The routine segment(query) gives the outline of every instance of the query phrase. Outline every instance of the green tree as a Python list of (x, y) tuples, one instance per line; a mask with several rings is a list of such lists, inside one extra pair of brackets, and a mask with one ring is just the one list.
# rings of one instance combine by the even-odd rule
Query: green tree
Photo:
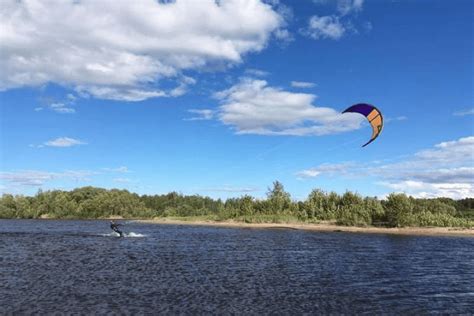
[(385, 204), (385, 212), (387, 221), (389, 226), (396, 227), (405, 226), (409, 226), (413, 223), (413, 219), (412, 215), (413, 211), (413, 205), (411, 200), (404, 194), (399, 194), (393, 193), (389, 195)]
[(267, 197), (269, 204), (268, 206), (270, 207), (269, 214), (280, 214), (288, 211), (291, 203), (291, 198), (289, 193), (284, 190), (283, 184), (278, 181), (273, 181), (273, 188), (268, 188)]
[(1, 199), (0, 202), (0, 218), (18, 218), (17, 213), (16, 202), (14, 196), (10, 194), (3, 194)]
[(381, 203), (377, 198), (366, 197), (365, 199), (364, 197), (364, 205), (365, 209), (369, 212), (371, 218), (370, 223), (371, 225), (375, 222), (382, 222), (384, 219), (385, 215), (385, 211), (382, 204)]
[(370, 225), (372, 222), (372, 215), (365, 202), (360, 195), (348, 191), (343, 194), (340, 200), (340, 207), (337, 214), (337, 223), (344, 225), (350, 225), (361, 226)]
[(306, 201), (305, 206), (306, 211), (308, 219), (318, 218), (321, 219), (328, 219), (326, 215), (327, 207), (326, 209), (327, 203), (327, 197), (324, 191), (318, 189), (314, 189), (309, 195)]

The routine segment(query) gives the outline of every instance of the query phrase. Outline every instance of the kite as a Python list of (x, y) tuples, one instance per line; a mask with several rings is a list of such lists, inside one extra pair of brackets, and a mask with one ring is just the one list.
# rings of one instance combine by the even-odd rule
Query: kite
[(377, 138), (381, 132), (383, 127), (383, 118), (381, 113), (375, 106), (368, 104), (362, 103), (351, 106), (342, 112), (343, 113), (351, 112), (354, 113), (358, 113), (364, 115), (368, 120), (372, 127), (373, 131), (372, 135), (370, 140), (361, 147), (365, 147)]

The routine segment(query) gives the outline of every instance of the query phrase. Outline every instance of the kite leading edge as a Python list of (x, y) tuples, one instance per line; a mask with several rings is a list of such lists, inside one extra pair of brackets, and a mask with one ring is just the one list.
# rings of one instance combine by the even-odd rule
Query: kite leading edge
[(364, 147), (372, 142), (378, 137), (382, 130), (383, 126), (383, 118), (381, 113), (375, 106), (368, 104), (363, 103), (359, 103), (351, 106), (342, 112), (343, 113), (351, 112), (354, 113), (358, 113), (364, 115), (368, 120), (372, 127), (373, 131), (372, 135), (370, 140), (361, 147)]

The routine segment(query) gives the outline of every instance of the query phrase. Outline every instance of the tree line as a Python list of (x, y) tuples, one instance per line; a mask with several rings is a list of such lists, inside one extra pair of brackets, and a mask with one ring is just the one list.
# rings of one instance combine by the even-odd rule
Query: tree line
[(34, 196), (3, 194), (0, 200), (0, 218), (53, 218), (78, 219), (105, 218), (115, 216), (126, 218), (185, 217), (194, 217), (199, 216), (214, 220), (233, 220), (249, 222), (311, 222), (330, 221), (341, 225), (358, 226), (374, 225), (392, 227), (415, 226), (474, 227), (474, 198), (455, 200), (448, 198), (421, 199), (401, 194), (392, 193), (384, 201), (373, 197), (363, 197), (356, 193), (348, 191), (341, 195), (334, 192), (327, 192), (315, 188), (304, 201), (294, 201), (281, 183), (276, 180), (267, 193), (266, 199), (257, 199), (248, 195), (224, 200), (197, 195), (185, 195), (174, 192), (160, 195), (140, 195), (124, 190), (89, 187), (78, 188), (71, 191), (54, 190), (48, 191), (40, 191)]

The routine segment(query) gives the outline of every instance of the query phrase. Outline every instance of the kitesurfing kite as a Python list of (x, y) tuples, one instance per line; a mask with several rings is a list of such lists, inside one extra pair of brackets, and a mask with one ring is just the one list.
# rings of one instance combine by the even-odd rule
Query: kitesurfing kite
[(364, 115), (368, 120), (372, 127), (373, 131), (371, 139), (366, 143), (362, 147), (366, 146), (372, 142), (378, 137), (382, 130), (383, 126), (383, 118), (381, 113), (375, 106), (368, 104), (362, 103), (351, 106), (342, 112), (343, 113), (351, 112), (354, 113), (358, 113)]

